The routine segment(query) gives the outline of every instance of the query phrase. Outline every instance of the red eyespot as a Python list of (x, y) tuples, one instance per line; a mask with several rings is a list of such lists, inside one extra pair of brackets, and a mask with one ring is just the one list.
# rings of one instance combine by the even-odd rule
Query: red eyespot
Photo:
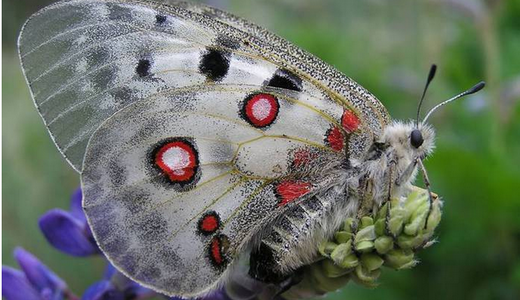
[(262, 93), (252, 95), (245, 99), (242, 109), (242, 117), (249, 123), (255, 127), (262, 128), (271, 125), (275, 120), (278, 114), (279, 110), (279, 104), (277, 99), (273, 95)]
[(155, 163), (161, 171), (165, 173), (172, 182), (186, 182), (192, 180), (196, 172), (196, 168), (198, 167), (197, 158), (197, 153), (194, 147), (189, 142), (181, 140), (168, 142), (159, 147), (155, 155)]

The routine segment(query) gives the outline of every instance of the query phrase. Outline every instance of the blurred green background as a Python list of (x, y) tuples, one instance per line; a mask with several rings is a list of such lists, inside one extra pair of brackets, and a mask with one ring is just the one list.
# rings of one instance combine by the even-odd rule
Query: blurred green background
[[(407, 0), (327, 1), (277, 0), (241, 0), (206, 1), (266, 27), (330, 63), (371, 91), (383, 102), (395, 119), (414, 119), (416, 107), (430, 64), (438, 63), (438, 77), (432, 84), (425, 103), (426, 109), (483, 79), (488, 83), (483, 92), (445, 107), (429, 120), (437, 129), (437, 151), (426, 163), (434, 190), (445, 199), (444, 216), (438, 234), (439, 243), (419, 254), (422, 262), (414, 269), (398, 272), (385, 269), (377, 289), (367, 289), (350, 284), (340, 292), (329, 295), (329, 299), (520, 299), (520, 196), (517, 190), (520, 185), (520, 0), (435, 0), (425, 1)], [(100, 278), (104, 264), (101, 258), (78, 259), (60, 253), (45, 242), (37, 226), (38, 217), (49, 209), (56, 207), (67, 209), (70, 194), (79, 183), (78, 176), (61, 157), (48, 135), (34, 107), (20, 70), (15, 48), (16, 37), (23, 20), (50, 1), (30, 0), (4, 0), (3, 5), (2, 93), (3, 99), (3, 158), (2, 223), (3, 227), (2, 256), (4, 264), (15, 265), (12, 255), (13, 248), (19, 245), (34, 253), (67, 281), (70, 287), (79, 295), (89, 285)]]

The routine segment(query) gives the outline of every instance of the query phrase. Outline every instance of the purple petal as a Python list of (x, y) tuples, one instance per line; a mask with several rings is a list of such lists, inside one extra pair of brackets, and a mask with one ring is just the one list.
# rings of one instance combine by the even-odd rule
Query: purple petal
[(7, 266), (2, 266), (2, 296), (7, 300), (41, 300), (38, 291), (34, 288), (31, 285), (25, 276), (23, 272), (20, 271)]
[(99, 253), (99, 250), (88, 229), (87, 224), (75, 218), (69, 213), (59, 209), (54, 209), (49, 211), (40, 218), (39, 223), (40, 228), (49, 243), (59, 250), (74, 256), (86, 256)]
[(134, 284), (127, 286), (128, 287), (124, 290), (124, 294), (129, 298), (127, 299), (136, 299), (134, 300), (141, 299), (147, 299), (158, 295), (156, 292), (150, 289), (144, 287), (135, 282), (132, 283)]
[(77, 219), (86, 222), (86, 218), (82, 207), (82, 192), (81, 188), (77, 188), (73, 193), (71, 196), (70, 207), (70, 213)]
[(224, 288), (219, 289), (201, 298), (203, 300), (228, 300), (230, 299), (227, 295)]
[(81, 300), (124, 300), (124, 295), (120, 292), (108, 281), (102, 280), (90, 286), (85, 292)]
[(123, 291), (126, 299), (135, 299), (133, 300), (142, 299), (146, 299), (157, 295), (157, 293), (150, 289), (146, 288), (142, 286), (136, 282), (130, 279), (123, 274), (118, 271), (111, 263), (108, 263), (105, 273), (104, 278), (110, 281), (121, 290)]
[(117, 269), (108, 261), (107, 260), (107, 264), (103, 277), (103, 279), (110, 281), (112, 277), (113, 276), (117, 273), (118, 273)]
[(62, 291), (67, 288), (65, 282), (62, 280), (47, 267), (43, 264), (34, 256), (30, 253), (22, 248), (17, 247), (14, 252), (14, 256), (28, 280), (39, 292), (47, 288), (51, 289), (53, 291)]

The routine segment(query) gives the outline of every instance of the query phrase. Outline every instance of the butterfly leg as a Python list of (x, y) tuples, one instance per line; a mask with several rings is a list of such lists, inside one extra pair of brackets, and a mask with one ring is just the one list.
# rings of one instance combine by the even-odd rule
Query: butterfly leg
[(367, 215), (372, 209), (374, 204), (374, 185), (373, 180), (367, 177), (363, 177), (361, 180), (359, 192), (358, 191), (360, 202), (357, 214), (357, 218), (358, 220), (363, 216)]
[(431, 190), (431, 186), (429, 178), (427, 172), (421, 159), (417, 159), (417, 162), (423, 176), (424, 183), (428, 191), (428, 195), (429, 203), (428, 211), (426, 219), (424, 226), (426, 228), (433, 206), (433, 202), (435, 197)]
[[(386, 175), (387, 179), (387, 185), (388, 183), (386, 196), (384, 200), (381, 204), (382, 207), (385, 204), (390, 202), (394, 188), (394, 184), (397, 180), (394, 179), (395, 175), (395, 171), (397, 162), (395, 160), (391, 160), (388, 165), (388, 175)], [(388, 234), (390, 233), (389, 227), (390, 213), (390, 209), (387, 209), (385, 219), (385, 233)]]

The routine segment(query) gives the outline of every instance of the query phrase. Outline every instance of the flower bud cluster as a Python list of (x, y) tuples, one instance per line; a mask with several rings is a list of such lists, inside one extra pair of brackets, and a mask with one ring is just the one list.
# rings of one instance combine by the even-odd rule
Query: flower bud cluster
[(351, 280), (364, 286), (375, 287), (383, 266), (396, 270), (407, 269), (416, 265), (417, 261), (415, 256), (418, 251), (432, 244), (432, 236), (441, 219), (442, 202), (435, 197), (430, 207), (428, 191), (415, 187), (408, 195), (399, 199), (393, 199), (381, 206), (376, 213), (362, 216), (358, 219), (347, 218), (341, 228), (335, 232), (333, 238), (321, 243), (319, 247), (319, 254), (322, 259), (306, 267), (303, 280), (282, 296), (287, 299), (300, 299), (320, 295), (337, 290), (342, 287)]

